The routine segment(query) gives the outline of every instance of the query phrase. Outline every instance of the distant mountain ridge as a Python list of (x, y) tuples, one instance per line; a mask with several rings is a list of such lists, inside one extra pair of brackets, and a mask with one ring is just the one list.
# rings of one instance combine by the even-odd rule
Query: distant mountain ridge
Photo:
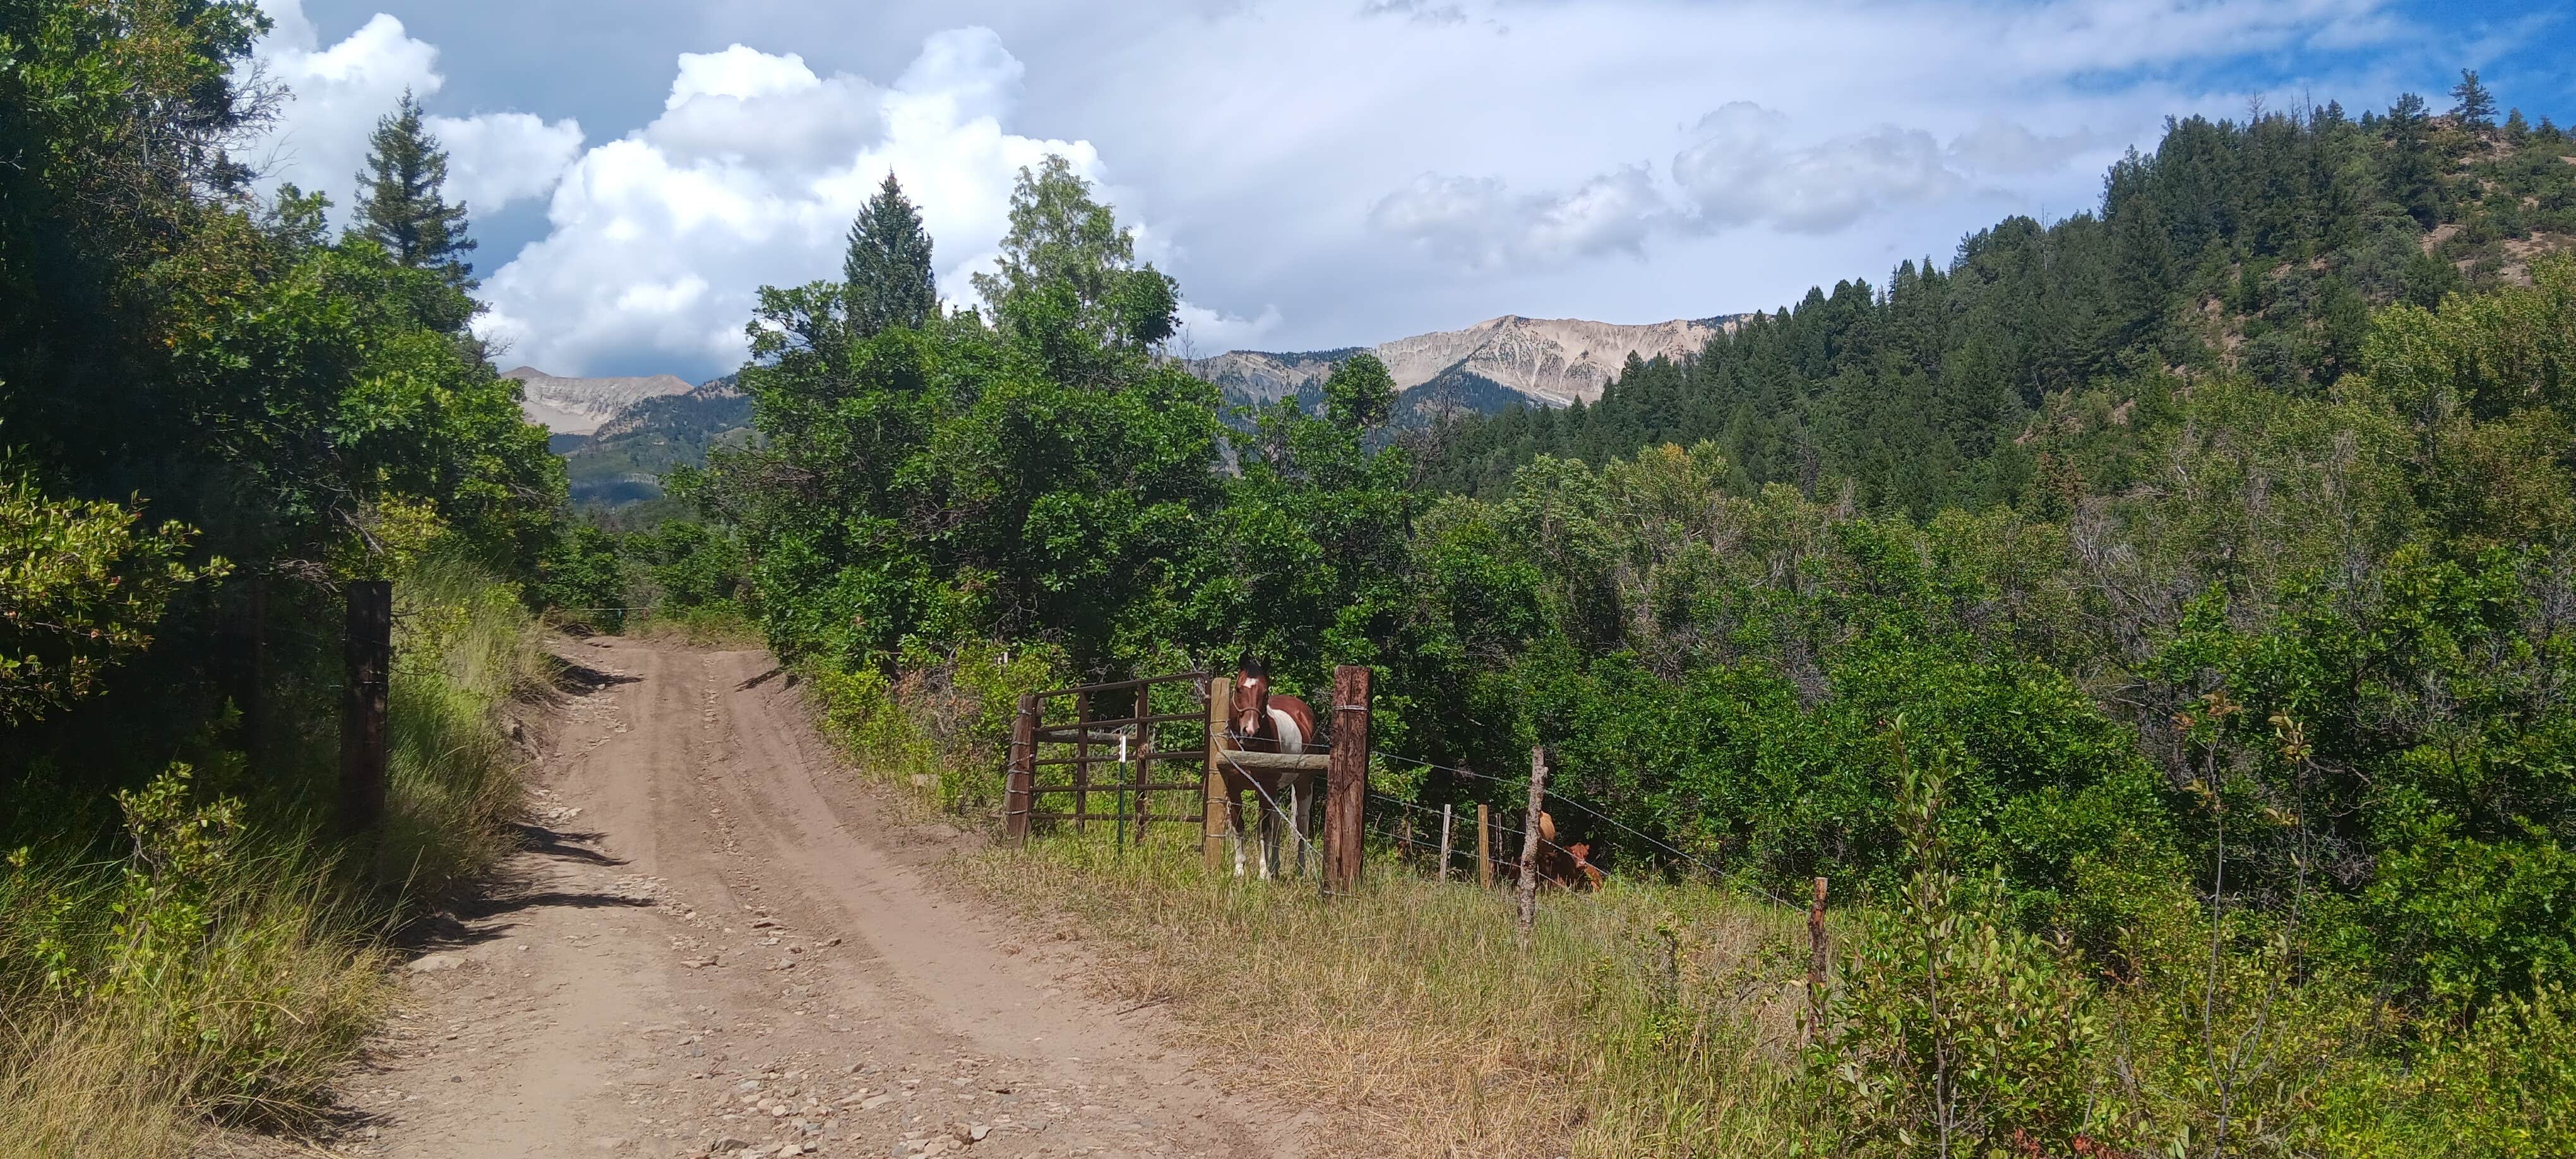
[(557, 435), (592, 435), (603, 425), (648, 398), (682, 395), (696, 389), (690, 382), (670, 374), (629, 377), (557, 377), (524, 364), (501, 375), (522, 383), (522, 410), (529, 422), (539, 423)]
[(740, 444), (750, 440), (751, 402), (729, 374), (680, 393), (646, 395), (599, 423), (589, 435), (557, 434), (551, 442), (565, 460), (575, 504), (610, 508), (662, 497), (661, 476), (674, 467), (702, 465), (713, 447)]
[(1416, 414), (1429, 410), (1496, 411), (1513, 402), (1552, 408), (1596, 400), (1631, 355), (1647, 360), (1696, 354), (1713, 338), (1734, 330), (1747, 315), (1730, 315), (1638, 325), (1504, 315), (1459, 330), (1427, 333), (1376, 345), (1305, 352), (1234, 351), (1186, 363), (1191, 372), (1220, 387), (1229, 403), (1258, 405), (1291, 396), (1312, 396), (1339, 363), (1365, 350), (1384, 360), (1400, 394), (1401, 409)]
[[(1385, 361), (1399, 391), (1396, 423), (1416, 426), (1448, 413), (1494, 413), (1516, 403), (1550, 408), (1595, 401), (1631, 356), (1647, 360), (1697, 355), (1711, 339), (1735, 329), (1747, 314), (1634, 325), (1505, 315), (1458, 330), (1416, 335), (1379, 344), (1300, 352), (1237, 351), (1185, 362), (1188, 370), (1218, 386), (1228, 404), (1263, 405), (1293, 396), (1320, 406), (1322, 384), (1339, 364), (1358, 353), (1372, 352)], [(730, 375), (696, 386), (670, 374), (628, 377), (563, 377), (522, 365), (503, 375), (522, 383), (524, 414), (552, 432), (551, 446), (565, 458), (576, 503), (612, 507), (660, 498), (660, 476), (672, 467), (699, 465), (713, 447), (751, 442), (750, 403)]]

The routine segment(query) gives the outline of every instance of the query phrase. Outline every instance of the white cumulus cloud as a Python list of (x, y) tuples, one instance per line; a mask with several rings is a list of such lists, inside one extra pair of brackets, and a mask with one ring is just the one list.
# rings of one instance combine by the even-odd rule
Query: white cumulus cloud
[(740, 361), (755, 288), (837, 276), (849, 224), (889, 170), (896, 174), (933, 237), (939, 285), (952, 304), (972, 299), (967, 276), (990, 263), (1007, 228), (1008, 199), (1018, 171), (1056, 152), (1096, 181), (1102, 166), (1090, 143), (1015, 135), (1003, 127), (1018, 98), (1021, 66), (989, 29), (969, 28), (931, 34), (913, 63), (888, 87), (846, 74), (820, 76), (796, 54), (772, 54), (737, 44), (720, 52), (682, 54), (661, 115), (629, 136), (590, 148), (571, 165), (548, 207), (549, 231), (486, 280), (480, 333), (510, 344), (514, 358), (562, 375), (653, 364), (729, 365)]
[[(410, 36), (399, 18), (379, 12), (346, 38), (325, 48), (298, 0), (260, 0), (274, 27), (253, 50), (253, 66), (266, 80), (286, 86), (290, 97), (267, 136), (247, 150), (244, 156), (261, 171), (264, 192), (283, 182), (330, 193), (343, 212), (351, 204), (372, 129), (407, 89), (425, 101), (443, 86), (435, 47)], [(428, 116), (425, 125), (450, 153), (449, 196), (478, 211), (496, 209), (514, 200), (543, 195), (579, 151), (583, 133), (572, 119), (549, 122), (526, 113), (513, 112), (462, 117)]]
[(1750, 102), (1730, 102), (1704, 117), (1693, 130), (1694, 141), (1675, 157), (1671, 172), (1703, 226), (1715, 228), (1762, 224), (1797, 232), (1830, 232), (1849, 225), (1879, 207), (1944, 198), (1964, 187), (1964, 180), (1947, 166), (1941, 146), (1929, 132), (1886, 125), (1802, 147), (1784, 142), (1785, 117)]
[(1672, 216), (1649, 170), (1642, 165), (1619, 168), (1561, 194), (1513, 194), (1499, 178), (1472, 178), (1426, 174), (1374, 203), (1369, 214), (1372, 227), (1414, 242), (1438, 258), (1473, 269), (1487, 270), (1521, 266), (1550, 267), (1610, 252), (1642, 256), (1647, 238)]
[(1424, 174), (1372, 204), (1368, 224), (1381, 234), (1402, 238), (1444, 263), (1475, 271), (1550, 270), (1602, 255), (1625, 254), (1644, 260), (1657, 237), (1704, 235), (1745, 228), (1795, 235), (1833, 235), (1884, 211), (1940, 202), (1979, 191), (1969, 173), (2016, 175), (2054, 172), (2098, 142), (2090, 132), (2046, 135), (1994, 118), (1944, 144), (1928, 130), (1884, 124), (1807, 143), (1795, 139), (1787, 116), (1749, 101), (1725, 103), (1692, 126), (1670, 165), (1668, 182), (1644, 163), (1619, 167), (1564, 192), (1517, 193), (1501, 179)]

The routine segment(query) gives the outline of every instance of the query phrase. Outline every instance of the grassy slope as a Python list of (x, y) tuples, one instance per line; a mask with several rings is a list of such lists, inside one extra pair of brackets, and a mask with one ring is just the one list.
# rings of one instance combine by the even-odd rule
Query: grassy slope
[(350, 1057), (391, 996), (386, 937), (414, 899), (450, 889), (487, 868), (502, 849), (501, 826), (519, 808), (520, 762), (505, 732), (504, 706), (543, 677), (534, 625), (512, 592), (459, 565), (427, 562), (398, 580), (397, 668), (392, 687), (392, 761), (387, 830), (371, 853), (374, 885), (358, 881), (306, 827), (269, 818), (248, 818), (197, 791), (174, 796), (157, 820), (129, 823), (135, 851), (123, 859), (83, 850), (20, 849), (0, 871), (0, 1156), (183, 1155), (208, 1121), (296, 1126), (323, 1106), (328, 1078)]
[(1308, 882), (1209, 881), (1186, 834), (1171, 842), (1121, 852), (1100, 839), (1041, 839), (1026, 852), (992, 849), (960, 864), (962, 878), (988, 894), (1114, 943), (1109, 984), (1129, 1004), (1170, 1004), (1202, 1048), (1238, 1062), (1288, 1103), (1332, 1108), (1367, 1136), (1335, 1147), (1399, 1154), (1568, 1154), (1580, 1156), (1784, 1156), (1805, 1133), (1792, 1084), (1800, 991), (1784, 985), (1804, 968), (1803, 918), (1705, 888), (1623, 885), (1596, 896), (1548, 898), (1525, 944), (1514, 933), (1509, 891), (1431, 881), (1391, 860), (1372, 865), (1358, 894), (1324, 902)]

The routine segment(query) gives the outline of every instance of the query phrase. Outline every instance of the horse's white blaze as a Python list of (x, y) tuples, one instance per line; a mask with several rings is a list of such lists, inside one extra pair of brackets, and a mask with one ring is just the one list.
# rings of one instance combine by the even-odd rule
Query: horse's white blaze
[(1283, 710), (1271, 707), (1268, 712), (1278, 739), (1279, 751), (1284, 754), (1302, 754), (1304, 749), (1304, 737), (1295, 720)]

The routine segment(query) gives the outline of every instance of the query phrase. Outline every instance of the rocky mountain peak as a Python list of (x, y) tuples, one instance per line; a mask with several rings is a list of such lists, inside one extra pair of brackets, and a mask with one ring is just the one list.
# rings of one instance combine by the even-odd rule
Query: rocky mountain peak
[(1191, 371), (1223, 388), (1230, 402), (1265, 403), (1316, 388), (1338, 363), (1365, 348), (1385, 362), (1399, 391), (1409, 395), (1423, 390), (1446, 399), (1441, 405), (1491, 410), (1515, 401), (1550, 407), (1595, 400), (1632, 354), (1647, 359), (1695, 354), (1712, 338), (1735, 329), (1742, 315), (1627, 325), (1576, 319), (1537, 319), (1509, 313), (1460, 329), (1401, 338), (1373, 346), (1291, 353), (1236, 351), (1190, 362)]

